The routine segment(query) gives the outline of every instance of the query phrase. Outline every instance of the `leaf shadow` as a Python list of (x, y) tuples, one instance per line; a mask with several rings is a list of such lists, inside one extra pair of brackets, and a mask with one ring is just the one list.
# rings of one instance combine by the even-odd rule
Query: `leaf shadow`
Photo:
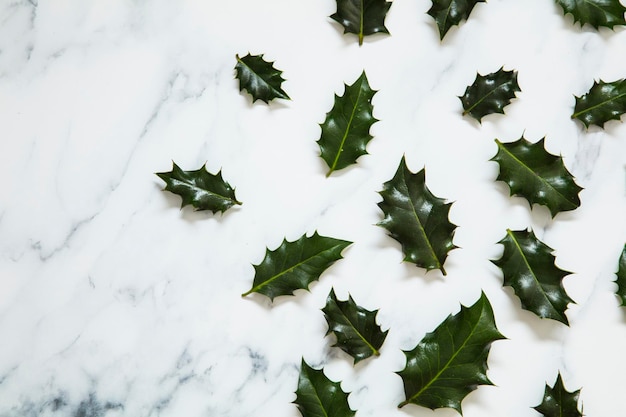
[(502, 289), (506, 294), (514, 307), (512, 310), (517, 321), (524, 323), (527, 329), (532, 332), (537, 339), (544, 341), (558, 342), (562, 340), (561, 330), (568, 328), (568, 326), (556, 320), (541, 318), (530, 311), (522, 308), (520, 299), (515, 294), (512, 288), (507, 286), (503, 286)]

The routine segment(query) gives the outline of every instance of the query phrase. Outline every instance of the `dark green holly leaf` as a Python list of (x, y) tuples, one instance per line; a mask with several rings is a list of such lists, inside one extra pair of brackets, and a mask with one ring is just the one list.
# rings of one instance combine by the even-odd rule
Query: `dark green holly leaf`
[(626, 113), (626, 80), (622, 79), (612, 82), (606, 83), (601, 80), (594, 83), (589, 92), (580, 97), (576, 97), (576, 102), (574, 112), (571, 117), (573, 119), (579, 119), (588, 128), (591, 124), (603, 127), (606, 122), (610, 120), (619, 120), (622, 114)]
[(415, 174), (409, 170), (403, 157), (393, 179), (385, 183), (382, 190), (379, 194), (384, 198), (378, 205), (385, 214), (385, 218), (378, 224), (388, 230), (391, 237), (400, 242), (405, 256), (404, 260), (413, 263), (428, 270), (439, 269), (446, 276), (446, 272), (443, 266), (449, 251), (457, 247), (452, 242), (456, 225), (449, 222), (448, 217), (451, 203), (445, 203), (445, 200), (434, 196), (426, 186), (425, 181), (425, 168)]
[(555, 0), (561, 6), (565, 14), (571, 14), (575, 21), (583, 25), (588, 23), (597, 29), (601, 26), (612, 28), (617, 25), (626, 25), (624, 18), (624, 13), (626, 9), (620, 2), (620, 0)]
[(263, 59), (263, 55), (253, 55), (249, 54), (241, 58), (236, 54), (237, 63), (235, 68), (239, 84), (240, 92), (244, 89), (253, 97), (253, 102), (260, 99), (266, 103), (276, 98), (285, 99), (291, 99), (281, 87), (284, 80), (281, 75), (282, 71), (278, 70), (273, 66), (274, 62), (268, 62)]
[(453, 408), (462, 414), (461, 401), (479, 385), (492, 385), (486, 374), (488, 368), (487, 361), (491, 343), (504, 338), (496, 328), (492, 308), (486, 296), (483, 292), (480, 298), (474, 305), (467, 307), (462, 306), (458, 314), (449, 316), (432, 332), (427, 334), (412, 351), (404, 351), (407, 360), (406, 367), (398, 373), (402, 377), (406, 398), (398, 407), (402, 407), (410, 403), (433, 409), (442, 408)]
[(334, 333), (337, 339), (337, 343), (335, 345), (353, 357), (355, 364), (360, 361), (374, 355), (379, 355), (379, 350), (383, 343), (389, 331), (383, 332), (376, 323), (376, 315), (379, 310), (369, 311), (357, 305), (350, 295), (347, 301), (338, 301), (333, 289), (327, 297), (326, 306), (322, 309), (329, 327), (327, 334)]
[(197, 170), (191, 171), (183, 171), (173, 162), (173, 170), (169, 172), (157, 173), (160, 178), (166, 182), (166, 186), (165, 190), (182, 196), (182, 203), (181, 208), (190, 204), (197, 210), (210, 210), (214, 213), (219, 212), (223, 212), (234, 205), (242, 205), (235, 197), (235, 191), (228, 183), (224, 181), (221, 175), (221, 171), (215, 175), (211, 174), (203, 167)]
[(580, 391), (568, 392), (564, 387), (560, 373), (559, 373), (556, 381), (553, 387), (550, 387), (546, 384), (544, 396), (542, 403), (533, 408), (545, 417), (582, 417), (582, 414), (578, 410), (578, 403)]
[(359, 45), (362, 45), (364, 36), (376, 33), (389, 33), (387, 29), (384, 25), (386, 15), (392, 3), (384, 0), (336, 0), (337, 6), (337, 12), (330, 16), (333, 19), (339, 23), (344, 27), (344, 33), (352, 33), (358, 36)]
[(328, 379), (324, 374), (322, 370), (316, 370), (309, 366), (303, 359), (301, 365), (297, 391), (296, 390), (297, 399), (294, 401), (303, 417), (352, 417), (356, 413), (350, 409), (347, 398), (349, 397), (341, 388), (339, 382), (334, 382)]
[(507, 234), (499, 243), (505, 247), (501, 259), (492, 262), (502, 269), (504, 277), (504, 285), (512, 287), (520, 300), (522, 308), (531, 311), (540, 317), (553, 319), (569, 325), (565, 312), (567, 305), (574, 302), (566, 293), (562, 284), (562, 279), (571, 273), (557, 268), (554, 262), (553, 249), (537, 239), (532, 231), (515, 231), (507, 230)]
[(506, 71), (502, 68), (496, 72), (485, 75), (485, 76), (478, 74), (473, 84), (468, 86), (463, 96), (459, 97), (462, 102), (464, 110), (463, 115), (469, 114), (480, 122), (483, 117), (489, 114), (496, 113), (504, 114), (504, 107), (510, 104), (510, 100), (516, 97), (515, 93), (521, 91), (517, 81), (517, 71)]
[(432, 0), (432, 7), (428, 10), (428, 14), (434, 18), (438, 27), (440, 38), (442, 40), (450, 28), (455, 25), (459, 25), (463, 21), (467, 20), (475, 5), (479, 2), (485, 2), (485, 0)]
[(316, 231), (311, 237), (303, 236), (295, 242), (289, 242), (285, 239), (281, 245), (275, 250), (271, 251), (267, 249), (265, 258), (259, 265), (255, 265), (255, 275), (252, 288), (241, 296), (246, 296), (254, 292), (264, 294), (272, 300), (278, 295), (292, 295), (296, 289), (308, 289), (309, 284), (318, 279), (321, 274), (337, 260), (342, 259), (341, 252), (352, 242), (321, 236)]
[(335, 96), (334, 105), (331, 111), (327, 113), (325, 122), (320, 125), (322, 130), (321, 137), (317, 142), (321, 151), (321, 156), (329, 167), (328, 177), (333, 171), (342, 169), (354, 163), (361, 156), (367, 154), (366, 145), (372, 138), (369, 132), (370, 126), (378, 120), (373, 117), (373, 107), (371, 102), (376, 91), (370, 88), (365, 72), (351, 85), (346, 85), (344, 96)]
[(617, 294), (622, 302), (621, 306), (626, 306), (626, 245), (625, 243), (621, 256), (620, 256), (616, 282), (618, 286)]
[(490, 160), (499, 163), (500, 170), (497, 180), (503, 181), (509, 186), (511, 195), (517, 195), (526, 198), (531, 205), (535, 203), (547, 206), (553, 216), (562, 211), (574, 210), (581, 205), (578, 195), (582, 188), (575, 183), (573, 177), (566, 168), (561, 157), (550, 154), (545, 149), (544, 138), (534, 144), (522, 137), (517, 141), (510, 143), (501, 143), (497, 138), (498, 153)]

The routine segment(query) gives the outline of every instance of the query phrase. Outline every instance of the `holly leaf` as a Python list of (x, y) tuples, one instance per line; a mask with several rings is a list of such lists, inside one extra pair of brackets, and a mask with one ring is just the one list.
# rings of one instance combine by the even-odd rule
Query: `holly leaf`
[(316, 370), (311, 367), (302, 359), (297, 391), (296, 392), (297, 397), (294, 401), (303, 417), (352, 417), (356, 413), (350, 409), (347, 398), (349, 397), (341, 388), (339, 382), (334, 382), (328, 379), (324, 374), (322, 370)]
[(624, 18), (624, 13), (626, 9), (618, 0), (556, 0), (556, 3), (562, 7), (564, 14), (571, 14), (575, 22), (579, 22), (581, 26), (585, 24), (589, 24), (597, 30), (600, 26), (612, 28), (617, 25), (626, 25)]
[(562, 284), (562, 279), (571, 273), (560, 269), (554, 263), (553, 249), (537, 239), (532, 231), (515, 231), (507, 230), (506, 236), (498, 242), (504, 246), (504, 251), (501, 258), (492, 262), (502, 270), (504, 275), (504, 286), (511, 286), (520, 300), (522, 308), (535, 313), (538, 317), (553, 319), (569, 325), (565, 312), (568, 304), (574, 302), (566, 293)]
[(564, 165), (562, 157), (553, 155), (546, 151), (543, 138), (535, 144), (528, 141), (523, 137), (517, 141), (510, 143), (503, 143), (496, 139), (498, 150), (497, 154), (489, 160), (499, 163), (500, 171), (497, 180), (505, 182), (509, 186), (511, 195), (517, 195), (526, 198), (532, 207), (534, 203), (546, 206), (550, 210), (552, 217), (562, 211), (574, 210), (580, 206), (580, 201), (578, 194), (583, 189), (575, 183), (574, 178), (569, 172)]
[(459, 25), (462, 21), (467, 20), (475, 5), (479, 2), (485, 2), (485, 0), (432, 0), (432, 5), (427, 13), (435, 19), (439, 31), (440, 39), (441, 41), (452, 26)]
[(476, 78), (472, 85), (468, 86), (463, 96), (459, 97), (464, 108), (463, 115), (469, 114), (480, 122), (481, 118), (489, 114), (496, 113), (504, 114), (504, 107), (510, 104), (510, 100), (516, 97), (515, 93), (521, 91), (517, 81), (517, 71), (506, 71), (501, 68), (496, 72), (485, 75), (477, 74)]
[(381, 328), (376, 324), (376, 315), (378, 310), (370, 311), (358, 306), (350, 295), (347, 301), (339, 301), (336, 297), (334, 289), (331, 289), (326, 302), (326, 306), (322, 309), (329, 327), (327, 334), (334, 333), (337, 339), (337, 343), (334, 346), (338, 347), (353, 357), (355, 364), (362, 360), (374, 355), (378, 356), (380, 347), (381, 347), (387, 335), (388, 331), (382, 332)]
[(479, 385), (493, 385), (486, 374), (488, 368), (487, 361), (491, 343), (504, 338), (496, 328), (492, 308), (485, 294), (483, 292), (478, 301), (470, 307), (461, 306), (459, 314), (448, 316), (432, 333), (427, 333), (413, 350), (404, 351), (407, 362), (405, 368), (398, 373), (403, 380), (406, 400), (399, 404), (399, 408), (411, 403), (432, 409), (443, 408), (452, 408), (462, 414), (461, 401)]
[(378, 205), (385, 215), (384, 219), (378, 224), (388, 230), (391, 237), (401, 243), (405, 261), (411, 262), (428, 270), (438, 269), (446, 276), (446, 272), (443, 266), (449, 251), (456, 248), (452, 241), (456, 225), (449, 222), (448, 217), (451, 203), (445, 203), (445, 200), (434, 196), (426, 186), (425, 181), (425, 168), (415, 174), (408, 170), (404, 156), (393, 178), (383, 185), (383, 190), (378, 193), (384, 198)]
[(616, 81), (607, 83), (600, 80), (600, 82), (595, 82), (589, 91), (581, 97), (575, 97), (576, 101), (574, 112), (571, 117), (573, 119), (579, 119), (587, 128), (592, 124), (603, 128), (605, 123), (610, 120), (619, 120), (622, 114), (626, 113), (626, 79), (621, 79)]
[(618, 286), (617, 294), (621, 300), (622, 303), (621, 306), (626, 306), (626, 243), (619, 260), (619, 264), (617, 274), (617, 278), (616, 282)]
[(582, 417), (582, 414), (578, 410), (578, 403), (580, 391), (568, 392), (564, 387), (560, 373), (559, 373), (553, 387), (546, 385), (544, 396), (542, 403), (533, 408), (545, 417)]
[(244, 88), (253, 98), (253, 102), (260, 100), (268, 104), (272, 100), (276, 98), (290, 100), (290, 98), (287, 94), (281, 87), (284, 80), (281, 75), (283, 72), (273, 67), (274, 62), (268, 62), (263, 59), (263, 55), (253, 55), (249, 54), (241, 58), (236, 54), (237, 63), (235, 67), (236, 72), (236, 76), (239, 80), (239, 88), (241, 92)]
[(336, 0), (337, 6), (337, 11), (330, 17), (344, 27), (344, 33), (352, 33), (358, 35), (359, 45), (362, 45), (364, 36), (379, 33), (389, 33), (384, 24), (385, 17), (392, 3), (384, 0)]
[(182, 198), (181, 208), (190, 204), (198, 211), (203, 210), (211, 210), (213, 213), (225, 211), (234, 205), (241, 205), (242, 203), (236, 200), (235, 190), (226, 182), (222, 179), (221, 171), (214, 175), (209, 173), (204, 166), (198, 170), (188, 171), (183, 170), (173, 162), (173, 170), (168, 172), (156, 173), (156, 175), (166, 182), (166, 186), (164, 190), (180, 195)]
[(312, 282), (318, 279), (321, 274), (337, 260), (342, 258), (341, 254), (342, 250), (349, 246), (352, 242), (321, 236), (316, 232), (310, 237), (304, 236), (293, 242), (289, 242), (285, 239), (277, 249), (272, 251), (267, 249), (264, 260), (258, 265), (254, 265), (255, 275), (252, 288), (241, 296), (246, 296), (254, 292), (264, 294), (272, 300), (277, 296), (284, 295), (292, 295), (296, 289), (307, 289)]
[(363, 71), (360, 77), (351, 85), (345, 85), (345, 91), (342, 97), (335, 95), (334, 105), (331, 111), (327, 113), (325, 122), (320, 125), (322, 130), (321, 137), (317, 142), (321, 151), (321, 156), (329, 167), (327, 178), (333, 171), (342, 169), (354, 163), (361, 156), (367, 154), (366, 145), (372, 138), (369, 132), (370, 127), (378, 120), (373, 117), (373, 107), (371, 102), (376, 91), (370, 88), (365, 72)]

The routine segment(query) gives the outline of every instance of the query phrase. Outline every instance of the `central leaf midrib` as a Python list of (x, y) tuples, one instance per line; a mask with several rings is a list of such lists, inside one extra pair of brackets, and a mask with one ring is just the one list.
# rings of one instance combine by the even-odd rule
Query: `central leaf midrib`
[(528, 171), (536, 177), (544, 184), (554, 191), (561, 199), (566, 201), (570, 206), (576, 208), (576, 204), (573, 203), (551, 184), (546, 180), (534, 171), (527, 165), (525, 164), (512, 153), (505, 147), (503, 145), (497, 138), (496, 142), (499, 148), (503, 150), (506, 154), (517, 162)]
[(270, 84), (257, 72), (252, 68), (245, 63), (241, 58), (237, 57), (238, 62), (245, 66), (253, 74), (260, 80), (261, 80), (264, 85), (271, 90), (276, 94), (280, 95), (284, 94), (280, 90), (275, 88)]
[(531, 274), (540, 290), (542, 294), (547, 301), (553, 308), (553, 310), (558, 312), (554, 306), (550, 301), (550, 299), (545, 292), (541, 284), (528, 261), (528, 260), (517, 240), (510, 229), (506, 232), (511, 238), (520, 254), (521, 254), (523, 260), (527, 268)]
[(220, 194), (204, 188), (192, 183), (180, 181), (187, 186), (192, 189), (201, 191), (218, 197), (226, 200), (233, 201), (234, 203), (235, 200), (228, 196), (224, 196)]
[[(324, 414), (325, 417), (329, 417), (329, 416), (323, 404), (320, 396), (318, 392), (315, 384), (311, 383), (311, 385), (315, 394), (315, 398), (316, 398), (320, 407), (320, 408)], [(310, 377), (309, 380), (311, 379)]]
[(465, 114), (469, 113), (477, 106), (485, 100), (491, 95), (493, 94), (499, 89), (506, 84), (510, 82), (511, 81), (507, 81), (507, 82), (501, 84), (496, 87), (483, 96), (472, 105), (464, 112)]
[[(330, 169), (329, 174), (334, 171), (338, 162), (340, 156), (343, 151), (343, 148), (352, 124), (356, 110), (358, 107), (359, 102), (362, 91), (362, 80), (359, 86), (357, 96), (346, 128), (338, 150), (332, 165)], [(347, 91), (344, 97), (348, 95)]]
[(419, 230), (423, 238), (426, 242), (431, 255), (433, 259), (437, 262), (438, 267), (445, 276), (445, 272), (442, 269), (442, 265), (436, 254), (432, 245), (427, 235), (423, 225), (420, 220), (415, 206), (411, 198), (410, 199), (410, 194), (408, 189), (408, 185), (406, 183), (406, 179), (403, 172), (403, 182), (407, 190), (408, 199), (410, 203), (412, 212), (415, 218), (417, 223), (419, 226)]
[[(417, 393), (410, 397), (410, 399), (406, 402), (413, 402), (417, 398), (425, 391), (446, 371), (450, 365), (463, 349), (467, 344), (473, 335), (475, 331), (478, 326), (480, 320), (477, 320), (467, 338), (463, 342), (461, 346), (457, 349), (451, 357), (437, 374)], [(448, 327), (445, 329), (452, 335)]]
[[(345, 318), (352, 328), (363, 342), (371, 349), (374, 354), (375, 354), (379, 351), (371, 345), (367, 339), (363, 336), (352, 322), (349, 317), (345, 314), (341, 308), (339, 308), (339, 312), (340, 311), (342, 316), (345, 317)], [(337, 306), (339, 307), (339, 305), (337, 302)]]
[[(322, 255), (327, 252), (334, 250), (338, 245), (332, 247), (319, 252), (318, 253), (303, 260), (289, 267), (284, 269), (277, 274), (271, 277), (267, 280), (254, 287), (248, 292), (253, 292), (265, 286), (291, 271), (310, 261), (312, 259)], [(302, 247), (302, 252), (304, 249)]]
[(625, 96), (626, 96), (626, 93), (622, 93), (617, 96), (603, 101), (602, 102), (582, 110), (573, 114), (571, 118), (575, 118), (581, 115), (591, 111), (606, 104), (617, 100)]

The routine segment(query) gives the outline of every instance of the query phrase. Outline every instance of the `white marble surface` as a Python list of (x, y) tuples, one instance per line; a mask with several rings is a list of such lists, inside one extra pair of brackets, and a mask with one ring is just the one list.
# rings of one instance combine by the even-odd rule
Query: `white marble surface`
[[(358, 416), (455, 416), (454, 410), (431, 411), (414, 405), (396, 409), (404, 395), (398, 371), (404, 367), (403, 349), (411, 349), (449, 314), (475, 301), (483, 289), (494, 307), (497, 325), (508, 340), (493, 343), (488, 374), (496, 386), (482, 386), (463, 401), (465, 417), (533, 417), (547, 381), (552, 385), (559, 370), (569, 391), (580, 387), (585, 416), (623, 416), (622, 398), (626, 388), (626, 315), (613, 293), (617, 260), (626, 240), (626, 126), (618, 121), (587, 131), (570, 117), (576, 96), (586, 92), (596, 78), (608, 81), (626, 77), (626, 31), (581, 29), (550, 0), (492, 0), (477, 5), (468, 22), (452, 30), (441, 43), (426, 0), (394, 0), (386, 24), (391, 34), (368, 37), (362, 47), (327, 16), (336, 11), (333, 0), (177, 0), (132, 1), (128, 0), (5, 0), (0, 3), (0, 170), (5, 182), (0, 191), (0, 415), (93, 417), (300, 416), (293, 402), (301, 357), (341, 384)], [(444, 277), (401, 262), (400, 246), (375, 224), (382, 219), (377, 191), (392, 177), (403, 154), (414, 172), (426, 166), (428, 187), (438, 196), (454, 202), (449, 217), (458, 227)], [(524, 312), (510, 288), (503, 289), (501, 272), (489, 260), (499, 257), (504, 230), (530, 228), (554, 250), (558, 267), (572, 272), (563, 283), (576, 304), (567, 309), (570, 327)], [(507, 186), (496, 182), (495, 138), (511, 142), (522, 135), (534, 142), (545, 136), (548, 151), (561, 155), (582, 188), (580, 209), (551, 218), (547, 210), (508, 196)], [(310, 290), (270, 302), (260, 295), (242, 299), (267, 248), (314, 232), (355, 242)], [(364, 69), (375, 90), (373, 138), (358, 165), (327, 177), (317, 144), (321, 122), (345, 83), (352, 83)], [(353, 366), (349, 357), (332, 346), (320, 308), (332, 287), (343, 300), (349, 292), (362, 307), (380, 310), (378, 322), (390, 332), (379, 357)], [(170, 170), (172, 160), (188, 171), (206, 164), (211, 172), (221, 171), (244, 204), (220, 216), (179, 208), (180, 198), (161, 191), (164, 184), (154, 173)], [(487, 116), (481, 125), (462, 115), (459, 97), (476, 76), (501, 68), (518, 70), (521, 92), (503, 115)], [(283, 70), (290, 101), (252, 104), (234, 80), (235, 54), (262, 53)]]

